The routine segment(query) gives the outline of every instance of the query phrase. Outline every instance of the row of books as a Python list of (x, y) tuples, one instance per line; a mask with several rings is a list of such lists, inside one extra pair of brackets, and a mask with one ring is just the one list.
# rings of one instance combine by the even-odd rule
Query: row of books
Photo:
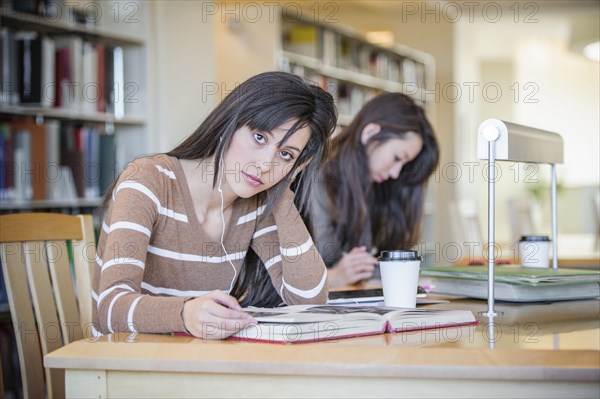
[(0, 123), (0, 201), (5, 203), (38, 200), (75, 200), (79, 198), (96, 198), (103, 194), (120, 170), (116, 163), (115, 152), (115, 136), (104, 132), (96, 126), (63, 123), (54, 120), (38, 125), (30, 118)]
[(321, 74), (302, 65), (299, 65), (293, 62), (287, 62), (282, 69), (293, 74), (302, 76), (311, 81), (319, 84), (322, 88), (330, 93), (333, 97), (338, 110), (339, 114), (350, 117), (356, 114), (366, 102), (380, 93), (382, 91), (358, 85), (349, 82), (337, 79)]
[(402, 55), (344, 35), (332, 30), (325, 29), (315, 25), (291, 22), (286, 25), (283, 30), (283, 50), (317, 59), (327, 65), (354, 72), (358, 72), (381, 79), (397, 82), (421, 83), (425, 81), (425, 65), (413, 59)]
[(104, 112), (113, 114), (118, 118), (124, 117), (124, 77), (123, 48), (115, 45), (87, 41), (78, 36), (72, 35), (49, 36), (33, 31), (24, 31), (12, 30), (7, 27), (0, 29), (0, 63), (2, 70), (0, 76), (1, 104), (42, 107), (53, 107), (67, 109), (79, 112)]

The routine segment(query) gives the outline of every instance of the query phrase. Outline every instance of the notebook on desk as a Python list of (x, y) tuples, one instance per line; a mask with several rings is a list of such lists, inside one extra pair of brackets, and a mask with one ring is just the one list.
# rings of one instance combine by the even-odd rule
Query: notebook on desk
[[(519, 266), (496, 266), (494, 270), (495, 277), (494, 286), (494, 299), (513, 302), (531, 302), (588, 299), (600, 297), (600, 272), (591, 270), (539, 268), (527, 268)], [(432, 292), (465, 296), (483, 299), (488, 298), (488, 266), (452, 266), (450, 267), (429, 267), (421, 269), (421, 276), (430, 278), (432, 287)]]

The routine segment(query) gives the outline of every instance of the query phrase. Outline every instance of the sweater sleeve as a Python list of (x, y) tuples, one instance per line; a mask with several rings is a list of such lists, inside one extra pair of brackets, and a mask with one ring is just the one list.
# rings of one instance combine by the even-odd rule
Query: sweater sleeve
[(97, 262), (94, 274), (95, 308), (95, 323), (103, 334), (118, 331), (124, 331), (153, 333), (185, 331), (182, 317), (183, 303), (190, 298), (184, 297), (154, 296), (141, 293), (145, 270), (145, 264), (151, 235), (159, 233), (153, 230), (161, 209), (160, 197), (164, 187), (154, 162), (139, 160), (129, 166), (121, 175), (114, 189), (112, 198), (99, 239)]
[(253, 236), (251, 246), (261, 259), (267, 269), (274, 287), (286, 304), (325, 304), (328, 298), (327, 273), (325, 265), (308, 231), (293, 202), (293, 192), (287, 189), (282, 198), (274, 208), (272, 213), (263, 218), (259, 224)]

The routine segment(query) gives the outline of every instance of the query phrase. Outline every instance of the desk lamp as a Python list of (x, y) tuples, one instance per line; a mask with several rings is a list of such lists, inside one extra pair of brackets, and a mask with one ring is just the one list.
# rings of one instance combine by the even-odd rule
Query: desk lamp
[(551, 205), (553, 256), (553, 268), (557, 269), (557, 230), (556, 179), (556, 163), (563, 163), (563, 139), (559, 134), (491, 118), (482, 122), (478, 129), (478, 159), (488, 159), (488, 310), (483, 314), (492, 317), (498, 315), (494, 310), (494, 247), (495, 239), (494, 235), (495, 209), (495, 160), (534, 163), (545, 163), (551, 165)]

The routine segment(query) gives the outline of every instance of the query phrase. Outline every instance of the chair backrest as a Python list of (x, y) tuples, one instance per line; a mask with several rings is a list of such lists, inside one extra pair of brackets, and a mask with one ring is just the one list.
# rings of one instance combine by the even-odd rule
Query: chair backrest
[[(64, 370), (43, 368), (43, 356), (64, 345), (91, 335), (91, 273), (96, 254), (92, 215), (76, 216), (46, 213), (24, 213), (0, 216), (0, 256), (11, 315), (15, 331), (23, 385), (23, 397), (44, 397), (46, 392), (48, 397), (64, 397)], [(71, 257), (73, 262), (73, 272), (70, 263)]]

